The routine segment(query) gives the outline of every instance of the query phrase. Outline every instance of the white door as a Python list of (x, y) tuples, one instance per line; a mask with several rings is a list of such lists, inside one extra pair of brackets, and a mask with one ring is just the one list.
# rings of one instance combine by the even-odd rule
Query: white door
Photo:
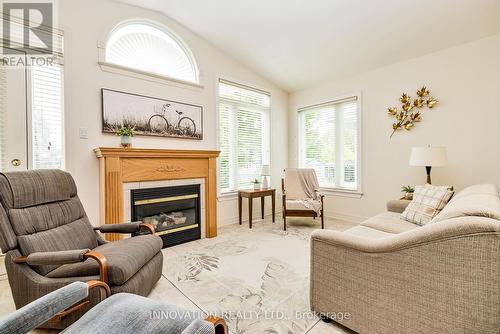
[[(28, 90), (28, 82), (29, 78), (27, 68), (23, 66), (1, 66), (0, 71), (0, 84), (1, 88), (0, 97), (0, 161), (0, 167), (1, 171), (19, 171), (28, 169), (29, 164), (28, 157), (28, 140), (27, 136), (28, 124), (27, 112), (30, 101)], [(26, 54), (16, 51), (22, 57), (26, 60)]]

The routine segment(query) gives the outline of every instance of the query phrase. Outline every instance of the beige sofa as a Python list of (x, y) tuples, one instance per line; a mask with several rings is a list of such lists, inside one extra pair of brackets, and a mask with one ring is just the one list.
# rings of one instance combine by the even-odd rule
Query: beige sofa
[(321, 313), (351, 329), (360, 333), (499, 333), (500, 323), (500, 199), (497, 187), (493, 185), (475, 185), (458, 192), (432, 222), (421, 227), (400, 219), (400, 213), (408, 202), (390, 202), (388, 207), (396, 212), (386, 212), (373, 217), (359, 225), (343, 232), (327, 230), (317, 230), (311, 236), (311, 260), (310, 301), (312, 310)]

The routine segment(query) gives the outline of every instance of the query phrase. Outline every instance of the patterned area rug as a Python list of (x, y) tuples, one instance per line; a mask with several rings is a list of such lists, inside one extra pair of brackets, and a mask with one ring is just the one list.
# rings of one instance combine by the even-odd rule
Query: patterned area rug
[[(273, 224), (267, 220), (255, 223), (251, 231), (247, 225), (233, 225), (221, 228), (217, 238), (207, 239), (173, 247), (165, 266), (164, 273), (168, 280), (201, 309), (212, 314), (222, 315), (226, 320), (233, 334), (281, 333), (294, 334), (303, 333), (320, 320), (309, 310), (309, 239), (311, 232), (319, 226), (319, 221), (292, 219), (287, 232), (282, 230), (282, 224), (278, 221)], [(330, 220), (326, 222), (327, 229), (344, 230), (354, 225), (350, 223)]]

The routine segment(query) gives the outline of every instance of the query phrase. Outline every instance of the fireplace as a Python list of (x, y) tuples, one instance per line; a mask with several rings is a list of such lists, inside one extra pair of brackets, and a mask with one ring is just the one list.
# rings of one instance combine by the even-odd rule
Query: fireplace
[[(156, 233), (163, 239), (163, 248), (194, 240), (201, 238), (201, 217), (200, 194), (200, 184), (188, 185), (164, 187), (134, 189), (130, 190), (131, 206), (131, 221), (140, 221), (151, 224), (155, 228)], [(141, 232), (134, 235), (139, 235), (146, 232)]]

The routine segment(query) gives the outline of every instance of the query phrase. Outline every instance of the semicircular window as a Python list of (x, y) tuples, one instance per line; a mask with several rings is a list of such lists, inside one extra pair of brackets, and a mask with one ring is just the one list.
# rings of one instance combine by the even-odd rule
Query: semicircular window
[(166, 29), (164, 30), (147, 23), (139, 23), (130, 23), (120, 26), (112, 32), (106, 44), (105, 56), (106, 62), (111, 63), (129, 68), (191, 82), (198, 83), (197, 70), (194, 59), (184, 43)]

